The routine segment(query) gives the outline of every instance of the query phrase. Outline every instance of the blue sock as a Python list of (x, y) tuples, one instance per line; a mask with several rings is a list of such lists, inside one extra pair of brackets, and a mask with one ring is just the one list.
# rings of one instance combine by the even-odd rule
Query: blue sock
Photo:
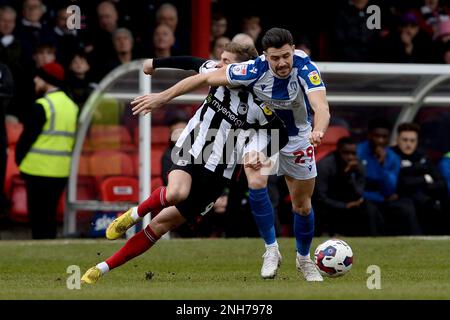
[(274, 213), (271, 201), (270, 200), (267, 187), (260, 189), (249, 189), (249, 199), (253, 215), (261, 236), (264, 240), (267, 246), (276, 242), (276, 236), (274, 224)]
[(314, 234), (314, 212), (311, 207), (311, 211), (308, 216), (304, 216), (294, 212), (294, 232), (296, 239), (296, 243), (297, 251), (300, 255), (305, 256), (310, 256), (310, 249), (312, 241)]

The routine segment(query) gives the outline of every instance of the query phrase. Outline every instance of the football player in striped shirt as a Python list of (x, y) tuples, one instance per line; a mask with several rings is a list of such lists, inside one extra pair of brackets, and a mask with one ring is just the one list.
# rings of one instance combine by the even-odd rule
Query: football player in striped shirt
[[(233, 178), (236, 166), (242, 157), (244, 146), (254, 139), (259, 139), (259, 134), (273, 129), (280, 130), (285, 126), (278, 117), (260, 101), (254, 99), (252, 94), (239, 88), (231, 89), (220, 86), (211, 88), (209, 94), (181, 134), (176, 143), (172, 157), (174, 164), (169, 174), (169, 182), (167, 187), (161, 187), (154, 190), (149, 198), (137, 207), (133, 207), (110, 224), (106, 232), (107, 238), (111, 240), (117, 239), (144, 216), (149, 213), (154, 217), (146, 228), (132, 237), (119, 251), (105, 261), (89, 269), (82, 277), (84, 283), (94, 283), (104, 274), (148, 250), (162, 235), (189, 220), (194, 220), (199, 214), (203, 215), (212, 209), (216, 200), (221, 194), (229, 179)], [(205, 62), (200, 68), (202, 72), (207, 72), (214, 68), (216, 64), (220, 67), (229, 63), (247, 60), (256, 54), (254, 47), (244, 47), (231, 42), (226, 46), (220, 63)], [(261, 151), (266, 146), (257, 144)], [(287, 144), (287, 133), (283, 143)], [(166, 92), (162, 91), (159, 95), (164, 96)]]
[[(244, 153), (244, 171), (246, 175), (249, 189), (249, 202), (259, 230), (265, 242), (265, 251), (263, 255), (263, 263), (261, 269), (261, 277), (265, 279), (270, 279), (275, 277), (282, 258), (278, 249), (274, 221), (274, 209), (270, 199), (267, 185), (268, 183), (268, 175), (276, 173), (276, 155), (272, 155), (272, 159), (266, 157), (269, 152), (260, 152), (262, 146), (268, 145), (265, 150), (278, 149), (270, 143), (272, 139), (261, 132), (258, 132), (258, 136), (251, 140), (246, 146)], [(216, 69), (217, 62), (200, 58), (187, 56), (175, 57), (148, 59), (144, 62), (144, 72), (147, 74), (153, 74), (156, 69), (163, 68), (171, 68), (195, 71), (199, 73), (209, 72)], [(272, 112), (270, 109), (266, 108), (265, 112)], [(223, 63), (228, 64), (229, 60)], [(270, 165), (275, 166), (270, 169)]]
[[(262, 40), (264, 54), (254, 60), (236, 64), (231, 64), (211, 73), (194, 76), (172, 87), (169, 95), (162, 100), (158, 95), (147, 95), (141, 98), (135, 106), (135, 112), (148, 112), (175, 97), (205, 86), (244, 86), (249, 91), (268, 104), (284, 122), (289, 134), (289, 143), (279, 152), (279, 175), (284, 175), (291, 197), (297, 251), (296, 262), (296, 267), (303, 275), (307, 281), (324, 281), (310, 257), (310, 250), (314, 232), (314, 213), (311, 202), (317, 172), (314, 154), (314, 148), (318, 146), (328, 126), (330, 117), (328, 102), (326, 98), (325, 87), (320, 75), (318, 68), (302, 50), (295, 50), (292, 34), (287, 30), (279, 28), (271, 28), (264, 36)], [(260, 217), (260, 223), (266, 221), (268, 217)]]

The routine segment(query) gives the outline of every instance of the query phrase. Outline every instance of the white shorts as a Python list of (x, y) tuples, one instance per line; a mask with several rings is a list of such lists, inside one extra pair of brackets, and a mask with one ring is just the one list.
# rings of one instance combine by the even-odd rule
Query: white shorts
[[(261, 170), (261, 174), (266, 175), (271, 175), (276, 174), (280, 176), (285, 175), (298, 180), (308, 180), (317, 177), (317, 170), (315, 160), (314, 149), (309, 140), (309, 136), (305, 136), (300, 139), (297, 137), (289, 142), (288, 146), (284, 148), (278, 153), (270, 157), (272, 164), (271, 166), (266, 168), (264, 166)], [(263, 135), (257, 135), (244, 147), (244, 154), (251, 151), (261, 152), (267, 144), (267, 136)], [(296, 151), (285, 151), (287, 149)]]

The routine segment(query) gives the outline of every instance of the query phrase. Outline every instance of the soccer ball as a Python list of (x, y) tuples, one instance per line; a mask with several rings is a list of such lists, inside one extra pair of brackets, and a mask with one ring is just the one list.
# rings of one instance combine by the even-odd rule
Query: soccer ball
[(345, 242), (341, 240), (337, 239), (331, 239), (319, 245), (315, 251), (315, 262), (320, 272), (323, 276), (334, 277), (342, 276), (350, 270), (352, 266), (353, 258), (353, 254), (352, 250), (349, 245)]

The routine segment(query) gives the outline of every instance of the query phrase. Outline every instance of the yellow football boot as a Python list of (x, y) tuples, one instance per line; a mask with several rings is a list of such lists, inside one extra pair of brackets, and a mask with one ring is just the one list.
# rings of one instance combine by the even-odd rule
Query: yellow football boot
[(123, 235), (129, 228), (136, 224), (137, 220), (135, 222), (131, 216), (132, 211), (135, 207), (130, 209), (110, 223), (106, 231), (106, 238), (109, 240), (113, 240), (117, 239)]
[(91, 267), (93, 268), (88, 269), (81, 279), (82, 283), (90, 284), (94, 284), (99, 280), (102, 275), (102, 273), (100, 269), (96, 267)]

